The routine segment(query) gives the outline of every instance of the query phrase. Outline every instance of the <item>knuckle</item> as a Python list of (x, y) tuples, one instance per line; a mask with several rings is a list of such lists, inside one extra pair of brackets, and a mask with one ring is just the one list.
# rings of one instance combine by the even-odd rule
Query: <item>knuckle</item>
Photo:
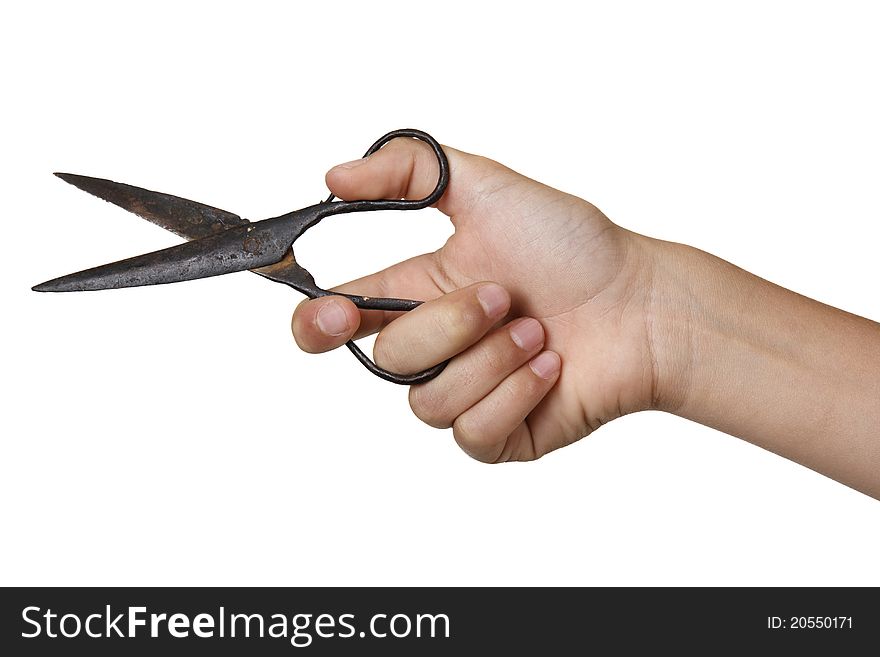
[(466, 415), (457, 419), (453, 425), (453, 436), (460, 448), (467, 454), (476, 460), (489, 463), (493, 461), (487, 454), (487, 448), (491, 442), (485, 431)]
[[(527, 400), (532, 399), (541, 393), (546, 382), (533, 373), (529, 368), (528, 372), (517, 373), (525, 375), (510, 376), (509, 380), (508, 394), (512, 399)], [(530, 368), (527, 364), (525, 367)]]
[(485, 347), (481, 345), (478, 356), (480, 363), (480, 367), (481, 371), (495, 374), (503, 374), (510, 370), (513, 359), (513, 347), (493, 340), (494, 341), (486, 341)]
[(381, 148), (379, 152), (385, 151), (389, 153), (403, 153), (408, 154), (412, 152), (416, 146), (413, 140), (397, 136)]
[(475, 172), (482, 178), (486, 178), (507, 170), (507, 167), (503, 165), (499, 162), (488, 157), (480, 155), (474, 155), (471, 164)]
[(414, 414), (423, 422), (435, 428), (444, 429), (452, 426), (446, 404), (448, 398), (433, 386), (425, 384), (411, 387), (409, 394), (409, 403)]
[(481, 314), (475, 309), (464, 304), (448, 304), (433, 315), (433, 320), (436, 330), (444, 340), (448, 342), (457, 343), (470, 336), (476, 328), (482, 325)]

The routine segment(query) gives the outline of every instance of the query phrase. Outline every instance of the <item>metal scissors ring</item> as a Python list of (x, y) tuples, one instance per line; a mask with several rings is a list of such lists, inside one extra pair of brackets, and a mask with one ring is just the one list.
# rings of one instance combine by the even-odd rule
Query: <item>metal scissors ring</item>
[[(191, 241), (180, 245), (74, 273), (36, 285), (31, 289), (43, 292), (61, 292), (109, 289), (179, 282), (247, 270), (291, 287), (311, 298), (338, 294), (351, 300), (358, 308), (367, 310), (408, 311), (420, 305), (421, 301), (393, 298), (372, 297), (330, 292), (318, 286), (311, 274), (296, 261), (292, 245), (304, 232), (328, 216), (345, 213), (379, 210), (412, 210), (425, 208), (437, 202), (443, 196), (449, 181), (449, 164), (440, 144), (425, 132), (413, 129), (400, 129), (388, 133), (375, 142), (365, 153), (366, 158), (397, 137), (420, 139), (431, 146), (440, 167), (436, 188), (425, 198), (417, 200), (377, 200), (335, 201), (332, 194), (321, 203), (266, 220), (251, 222), (232, 213), (189, 200), (104, 179), (61, 173), (55, 174), (72, 185), (134, 213)], [(449, 361), (413, 374), (400, 374), (388, 371), (375, 364), (352, 340), (345, 344), (359, 361), (373, 374), (393, 383), (409, 385), (425, 382), (437, 376)]]

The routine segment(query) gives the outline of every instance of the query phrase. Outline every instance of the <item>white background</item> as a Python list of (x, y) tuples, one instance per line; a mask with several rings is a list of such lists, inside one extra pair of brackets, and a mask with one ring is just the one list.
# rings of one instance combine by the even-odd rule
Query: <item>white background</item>
[[(880, 502), (746, 443), (672, 416), (645, 412), (613, 422), (585, 440), (530, 464), (483, 466), (460, 453), (449, 434), (423, 426), (408, 410), (405, 390), (371, 377), (345, 351), (316, 357), (299, 353), (289, 334), (289, 317), (300, 295), (247, 273), (176, 285), (88, 294), (39, 295), (29, 286), (57, 275), (173, 244), (178, 238), (54, 179), (56, 170), (108, 177), (200, 200), (256, 220), (316, 202), (326, 194), (322, 175), (333, 164), (355, 158), (378, 136), (397, 127), (421, 127), (449, 145), (495, 158), (536, 179), (587, 198), (628, 229), (701, 247), (782, 285), (864, 316), (880, 318), (878, 243), (880, 160), (880, 22), (868, 3), (730, 3), (726, 10), (699, 3), (609, 3), (605, 8), (544, 3), (376, 3), (201, 3), (16, 3), (5, 7), (0, 25), (2, 141), (2, 453), (0, 485), (0, 584), (239, 585), (434, 584), (880, 584)], [(299, 258), (326, 287), (443, 244), (451, 226), (435, 211), (333, 218), (297, 243)]]

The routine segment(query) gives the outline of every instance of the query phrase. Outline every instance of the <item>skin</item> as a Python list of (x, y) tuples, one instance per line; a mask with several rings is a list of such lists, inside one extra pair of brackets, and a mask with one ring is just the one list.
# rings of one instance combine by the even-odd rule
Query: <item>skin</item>
[[(433, 381), (409, 388), (412, 411), (431, 427), (452, 428), (455, 440), (467, 454), (486, 463), (534, 459), (590, 434), (601, 425), (627, 413), (652, 409), (674, 413), (753, 442), (880, 499), (880, 325), (788, 291), (699, 250), (638, 235), (615, 225), (590, 203), (533, 181), (493, 161), (445, 147), (451, 166), (450, 185), (437, 207), (450, 218), (456, 231), (443, 247), (338, 287), (337, 291), (428, 300), (409, 314), (361, 311), (341, 296), (304, 301), (294, 312), (292, 328), (299, 347), (314, 354), (336, 348), (350, 339), (378, 332), (373, 355), (379, 366), (402, 373), (417, 372), (451, 357), (450, 365)], [(429, 147), (415, 140), (396, 139), (370, 157), (334, 167), (326, 176), (328, 187), (342, 199), (423, 198), (434, 188), (439, 170)]]

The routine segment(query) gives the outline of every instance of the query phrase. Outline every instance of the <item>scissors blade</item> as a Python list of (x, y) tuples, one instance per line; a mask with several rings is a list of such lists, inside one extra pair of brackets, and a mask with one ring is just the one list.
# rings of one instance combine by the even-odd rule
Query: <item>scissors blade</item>
[(42, 283), (31, 289), (42, 292), (61, 292), (109, 289), (180, 282), (263, 267), (277, 263), (282, 260), (296, 237), (303, 229), (303, 223), (297, 220), (298, 212), (287, 215), (228, 229), (218, 234), (172, 247), (75, 273)]
[(105, 179), (66, 173), (54, 173), (57, 177), (74, 186), (97, 197), (114, 204), (172, 232), (189, 240), (204, 238), (217, 233), (228, 228), (248, 224), (247, 220), (224, 210), (179, 197)]

